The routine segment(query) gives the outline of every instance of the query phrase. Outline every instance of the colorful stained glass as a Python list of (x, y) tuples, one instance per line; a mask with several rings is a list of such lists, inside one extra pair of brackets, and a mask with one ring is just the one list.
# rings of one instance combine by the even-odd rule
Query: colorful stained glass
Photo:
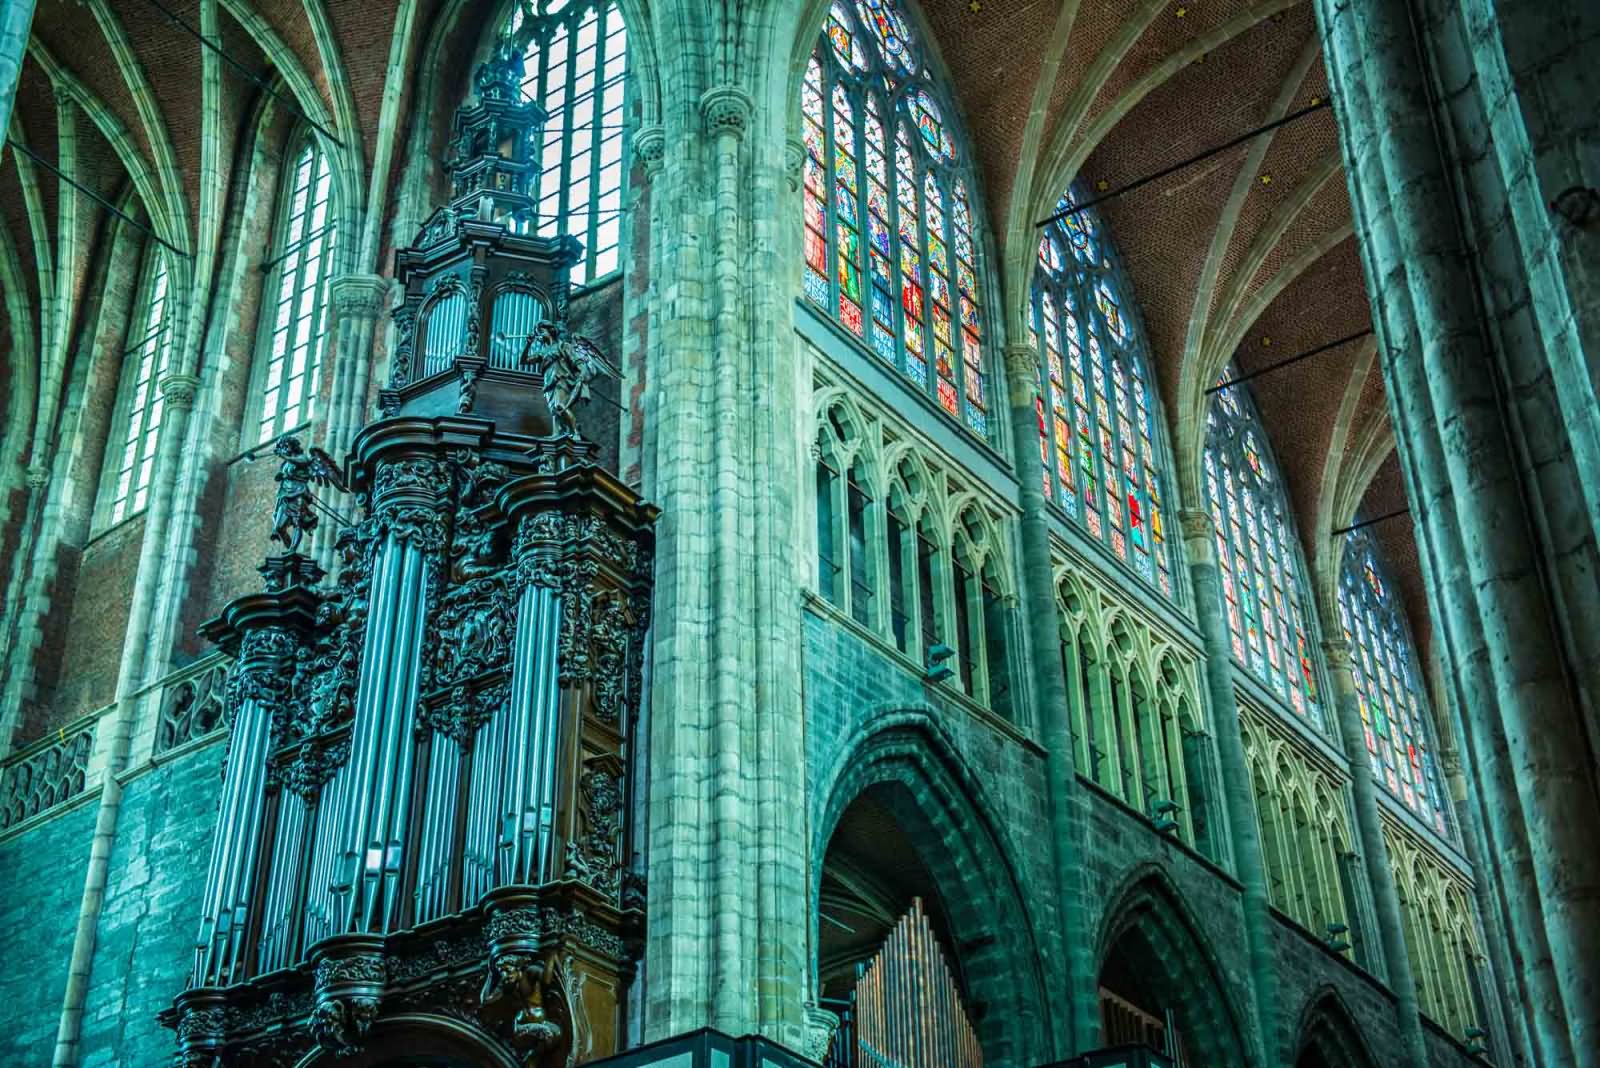
[[(1220, 558), (1228, 562), (1240, 595), (1239, 612), (1228, 611), (1236, 659), (1279, 696), (1287, 699), (1286, 713), (1321, 725), (1321, 711), (1299, 579), (1302, 563), (1283, 488), (1262, 436), (1254, 406), (1245, 386), (1218, 391), (1207, 415), (1206, 469), (1205, 491), (1216, 524)], [(1223, 372), (1222, 381), (1232, 377), (1231, 370)]]
[(955, 159), (955, 148), (938, 106), (927, 92), (919, 87), (912, 91), (907, 102), (910, 115), (928, 151), (940, 162), (946, 164), (953, 163)]
[[(1446, 803), (1431, 755), (1432, 738), (1425, 712), (1426, 700), (1408, 627), (1382, 575), (1385, 567), (1376, 542), (1367, 529), (1347, 534), (1337, 598), (1340, 625), (1353, 654), (1353, 672), (1359, 707), (1371, 710), (1367, 746), (1374, 757), (1373, 776), (1423, 822), (1440, 833), (1446, 832)], [(1376, 739), (1384, 739), (1388, 744), (1376, 745)]]
[(835, 0), (809, 62), (801, 91), (806, 265), (801, 279), (806, 297), (827, 311), (980, 437), (990, 434), (982, 347), (985, 337), (974, 210), (962, 177), (952, 169), (961, 161), (947, 97), (938, 81), (923, 66), (901, 0)]

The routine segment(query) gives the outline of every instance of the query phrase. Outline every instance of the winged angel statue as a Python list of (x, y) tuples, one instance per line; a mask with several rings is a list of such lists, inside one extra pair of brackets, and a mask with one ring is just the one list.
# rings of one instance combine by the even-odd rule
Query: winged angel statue
[(589, 382), (599, 373), (603, 372), (613, 377), (620, 377), (619, 373), (588, 338), (568, 332), (565, 325), (546, 320), (539, 323), (528, 339), (520, 360), (523, 368), (542, 375), (546, 399), (556, 425), (568, 434), (578, 435), (578, 426), (573, 406), (590, 398)]
[(304, 533), (316, 529), (318, 518), (312, 487), (331, 485), (345, 492), (346, 488), (335, 461), (325, 452), (313, 445), (308, 451), (297, 437), (286, 435), (276, 441), (274, 452), (282, 460), (276, 479), (278, 486), (273, 515), (272, 539), (281, 542), (291, 554), (297, 551)]

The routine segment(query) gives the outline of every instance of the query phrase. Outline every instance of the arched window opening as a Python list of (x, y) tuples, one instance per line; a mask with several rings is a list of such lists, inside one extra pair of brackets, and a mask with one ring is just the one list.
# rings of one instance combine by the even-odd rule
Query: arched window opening
[(104, 525), (116, 524), (142, 510), (147, 504), (163, 408), (159, 382), (167, 372), (173, 345), (173, 297), (167, 261), (153, 242), (147, 251), (129, 336), (133, 341), (125, 348), (120, 376), (118, 429), (105, 456), (118, 462), (114, 469), (107, 464), (108, 481), (103, 483), (101, 511)]
[(998, 576), (994, 561), (990, 559), (986, 561), (980, 573), (980, 588), (982, 604), (987, 702), (991, 711), (1008, 720), (1016, 719), (1010, 680), (1009, 633), (1011, 613), (1000, 591)]
[(1182, 726), (1181, 749), (1187, 784), (1188, 814), (1195, 846), (1201, 853), (1215, 862), (1222, 862), (1224, 850), (1220, 827), (1213, 815), (1213, 798), (1217, 797), (1213, 751), (1210, 734), (1191, 726), (1193, 715), (1186, 705), (1180, 703), (1179, 716)]
[(932, 647), (941, 643), (942, 621), (943, 613), (937, 605), (938, 580), (942, 567), (938, 540), (926, 514), (916, 528), (916, 566), (921, 646), (925, 660)]
[(336, 228), (329, 157), (311, 136), (306, 136), (282, 182), (270, 269), (272, 279), (266, 291), (276, 301), (264, 321), (266, 329), (262, 343), (266, 360), (259, 379), (260, 414), (256, 442), (269, 441), (312, 418), (329, 322), (327, 293), (334, 255)]
[(842, 603), (840, 584), (843, 566), (838, 528), (842, 510), (839, 506), (840, 488), (840, 475), (830, 446), (825, 437), (816, 465), (815, 485), (818, 567), (817, 581), (819, 594), (836, 605)]
[(524, 60), (523, 94), (543, 107), (548, 116), (535, 154), (540, 168), (532, 189), (536, 212), (532, 228), (538, 236), (571, 235), (583, 244), (585, 259), (573, 268), (573, 282), (585, 284), (618, 269), (621, 227), (628, 33), (617, 0), (538, 0), (531, 27), (522, 25), (523, 5), (513, 8), (512, 29), (529, 35)]
[(1447, 834), (1446, 804), (1433, 754), (1431, 719), (1412, 638), (1393, 592), (1387, 569), (1369, 529), (1350, 533), (1342, 559), (1338, 598), (1340, 622), (1352, 654), (1353, 670), (1368, 759), (1378, 782), (1421, 820), (1441, 835)]
[(458, 355), (464, 350), (468, 325), (468, 298), (458, 286), (436, 295), (423, 311), (419, 328), (423, 339), (423, 378), (430, 377), (449, 369)]
[(869, 560), (869, 528), (873, 499), (864, 485), (859, 462), (851, 465), (846, 478), (846, 531), (848, 555), (849, 602), (851, 617), (864, 626), (873, 625), (875, 582)]
[(912, 532), (912, 525), (902, 492), (898, 488), (891, 493), (886, 517), (885, 548), (889, 585), (889, 624), (896, 647), (902, 653), (911, 652), (912, 622), (917, 596), (911, 581), (916, 569), (916, 551)]
[[(1086, 211), (1048, 226), (1040, 244), (1033, 284), (1029, 342), (1042, 359), (1041, 389), (1037, 405), (1046, 498), (1093, 538), (1109, 545), (1114, 554), (1169, 598), (1173, 596), (1172, 551), (1166, 540), (1163, 483), (1168, 468), (1141, 330), (1126, 296), (1132, 291), (1096, 218)], [(1065, 195), (1057, 207), (1070, 208), (1073, 199)]]
[(803, 294), (981, 439), (993, 435), (983, 352), (984, 327), (970, 175), (950, 119), (954, 114), (897, 0), (835, 0), (808, 66), (801, 90), (803, 165)]
[(955, 617), (956, 657), (961, 688), (968, 696), (981, 700), (981, 695), (976, 686), (979, 652), (982, 646), (981, 605), (970, 549), (958, 541), (952, 556), (953, 593)]
[(1297, 534), (1276, 460), (1270, 452), (1253, 400), (1244, 386), (1233, 386), (1215, 393), (1208, 413), (1207, 440), (1204, 458), (1205, 494), (1214, 525), (1223, 599), (1234, 659), (1311, 723), (1322, 727), (1321, 692), (1313, 653), (1314, 639), (1302, 593), (1307, 588)]
[(1087, 741), (1087, 774), (1094, 783), (1106, 787), (1109, 769), (1107, 759), (1112, 743), (1104, 721), (1105, 703), (1100, 697), (1103, 680), (1098, 673), (1099, 666), (1090, 642), (1084, 640), (1084, 632), (1079, 632), (1079, 698), (1081, 714), (1084, 721)]
[(510, 287), (502, 289), (496, 296), (491, 313), (491, 343), (488, 366), (501, 369), (520, 370), (519, 362), (526, 343), (525, 339), (544, 318), (543, 303), (536, 295), (524, 289)]

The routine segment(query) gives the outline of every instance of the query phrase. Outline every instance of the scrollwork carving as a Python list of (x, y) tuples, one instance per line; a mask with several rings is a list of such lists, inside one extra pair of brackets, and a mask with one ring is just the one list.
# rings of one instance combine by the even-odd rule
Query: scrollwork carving
[(579, 779), (581, 829), (567, 845), (566, 876), (579, 879), (606, 895), (617, 895), (620, 888), (620, 861), (618, 850), (620, 840), (622, 797), (620, 773), (610, 759), (590, 762)]

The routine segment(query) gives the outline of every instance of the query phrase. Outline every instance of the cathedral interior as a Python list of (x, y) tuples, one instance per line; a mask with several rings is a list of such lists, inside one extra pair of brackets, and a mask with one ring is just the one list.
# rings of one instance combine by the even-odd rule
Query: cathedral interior
[(0, 13), (0, 913), (0, 1046), (19, 1067), (648, 1068), (1598, 1068), (1600, 1025), (1600, 4), (1559, 0), (3, 0)]

